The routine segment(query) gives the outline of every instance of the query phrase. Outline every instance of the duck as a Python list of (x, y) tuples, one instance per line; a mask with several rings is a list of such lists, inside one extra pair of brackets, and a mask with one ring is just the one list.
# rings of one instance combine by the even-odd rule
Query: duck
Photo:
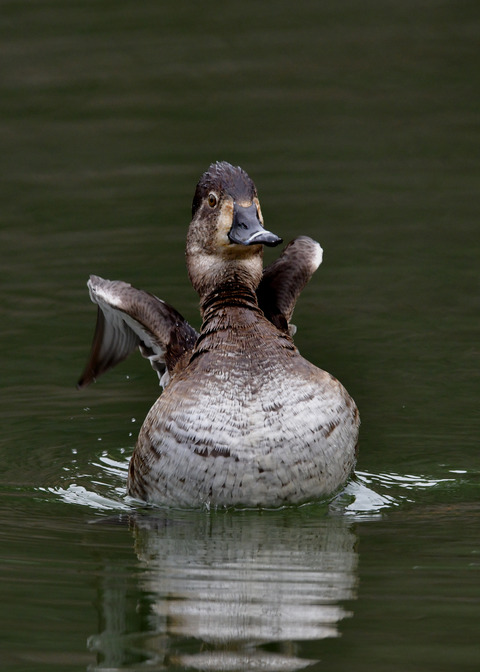
[(192, 217), (186, 240), (186, 266), (191, 283), (199, 296), (202, 324), (198, 333), (176, 309), (154, 295), (120, 280), (112, 281), (91, 275), (88, 284), (91, 301), (97, 305), (97, 320), (90, 355), (77, 387), (84, 388), (138, 349), (158, 374), (162, 391), (144, 420), (128, 467), (127, 494), (135, 500), (155, 505), (186, 508), (251, 507), (275, 508), (331, 498), (352, 475), (357, 457), (360, 419), (357, 405), (341, 383), (333, 376), (302, 357), (294, 343), (295, 327), (290, 323), (298, 297), (322, 261), (323, 252), (319, 243), (304, 235), (294, 238), (275, 261), (263, 269), (263, 248), (278, 246), (283, 239), (266, 229), (255, 184), (243, 169), (222, 161), (211, 164), (197, 184), (192, 202)]

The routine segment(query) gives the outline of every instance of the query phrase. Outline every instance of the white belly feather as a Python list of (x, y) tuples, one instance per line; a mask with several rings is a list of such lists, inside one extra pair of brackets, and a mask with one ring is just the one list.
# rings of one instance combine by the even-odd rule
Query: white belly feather
[(230, 359), (228, 368), (220, 366), (203, 374), (201, 386), (190, 387), (188, 377), (173, 381), (152, 408), (145, 421), (138, 442), (150, 471), (148, 486), (149, 499), (173, 505), (198, 506), (199, 501), (213, 505), (279, 506), (286, 502), (295, 503), (332, 494), (346, 479), (354, 466), (358, 430), (355, 406), (341, 384), (326, 373), (317, 369), (297, 355), (296, 360), (315, 372), (314, 382), (282, 367), (268, 366), (257, 376), (245, 375), (241, 367), (237, 369)]

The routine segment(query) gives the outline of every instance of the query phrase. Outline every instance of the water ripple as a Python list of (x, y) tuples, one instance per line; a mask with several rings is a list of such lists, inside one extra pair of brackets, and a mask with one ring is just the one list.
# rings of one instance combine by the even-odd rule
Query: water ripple
[(413, 503), (419, 494), (424, 490), (455, 482), (455, 478), (432, 478), (421, 475), (390, 473), (381, 473), (377, 474), (364, 471), (357, 471), (351, 480), (332, 502), (331, 508), (337, 512), (342, 512), (346, 515), (364, 519), (380, 517), (389, 510), (405, 503)]
[[(422, 492), (455, 483), (456, 477), (434, 478), (422, 475), (391, 473), (373, 473), (365, 471), (357, 471), (350, 481), (330, 502), (330, 509), (333, 514), (340, 514), (359, 519), (375, 519), (402, 505), (416, 501)], [(64, 482), (60, 485), (37, 489), (54, 495), (67, 503), (88, 507), (98, 512), (111, 511), (124, 511), (132, 508), (133, 502), (126, 494), (126, 481), (128, 470), (129, 457), (123, 448), (113, 455), (104, 451), (92, 459), (88, 469), (81, 469), (74, 460), (69, 467), (65, 467)]]

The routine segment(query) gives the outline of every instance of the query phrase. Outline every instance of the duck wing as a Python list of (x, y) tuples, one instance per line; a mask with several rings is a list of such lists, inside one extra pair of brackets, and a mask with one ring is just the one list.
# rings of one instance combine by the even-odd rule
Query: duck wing
[(87, 283), (91, 299), (98, 307), (96, 326), (89, 358), (77, 387), (83, 388), (127, 357), (138, 347), (143, 356), (149, 359), (152, 366), (158, 373), (161, 384), (165, 387), (169, 380), (169, 374), (185, 353), (192, 350), (199, 335), (174, 308), (150, 293), (136, 289), (126, 282), (106, 280), (92, 275)]
[(264, 314), (277, 328), (283, 331), (295, 333), (295, 326), (289, 324), (297, 300), (301, 292), (323, 260), (323, 251), (319, 243), (306, 236), (300, 236), (291, 241), (284, 249), (280, 257), (264, 269), (262, 279), (257, 290), (258, 303)]

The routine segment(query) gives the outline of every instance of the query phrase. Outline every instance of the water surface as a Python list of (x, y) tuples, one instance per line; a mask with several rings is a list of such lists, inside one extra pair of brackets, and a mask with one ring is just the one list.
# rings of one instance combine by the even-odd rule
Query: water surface
[[(0, 657), (2, 670), (337, 670), (476, 670), (479, 666), (479, 384), (479, 92), (478, 69), (479, 10), (475, 2), (381, 2), (305, 3), (178, 3), (21, 1), (2, 3), (0, 126), (1, 372), (0, 505), (1, 567)], [(183, 250), (195, 182), (210, 162), (221, 158), (242, 165), (257, 183), (267, 227), (287, 240), (304, 233), (322, 242), (324, 262), (295, 310), (296, 342), (303, 355), (339, 378), (356, 400), (362, 419), (358, 474), (333, 501), (277, 511), (195, 512), (143, 509), (125, 499), (125, 473), (141, 422), (159, 391), (157, 379), (137, 354), (81, 394), (74, 389), (87, 355), (96, 315), (84, 285), (90, 273), (124, 280), (162, 296), (199, 327), (197, 300), (185, 273)]]

